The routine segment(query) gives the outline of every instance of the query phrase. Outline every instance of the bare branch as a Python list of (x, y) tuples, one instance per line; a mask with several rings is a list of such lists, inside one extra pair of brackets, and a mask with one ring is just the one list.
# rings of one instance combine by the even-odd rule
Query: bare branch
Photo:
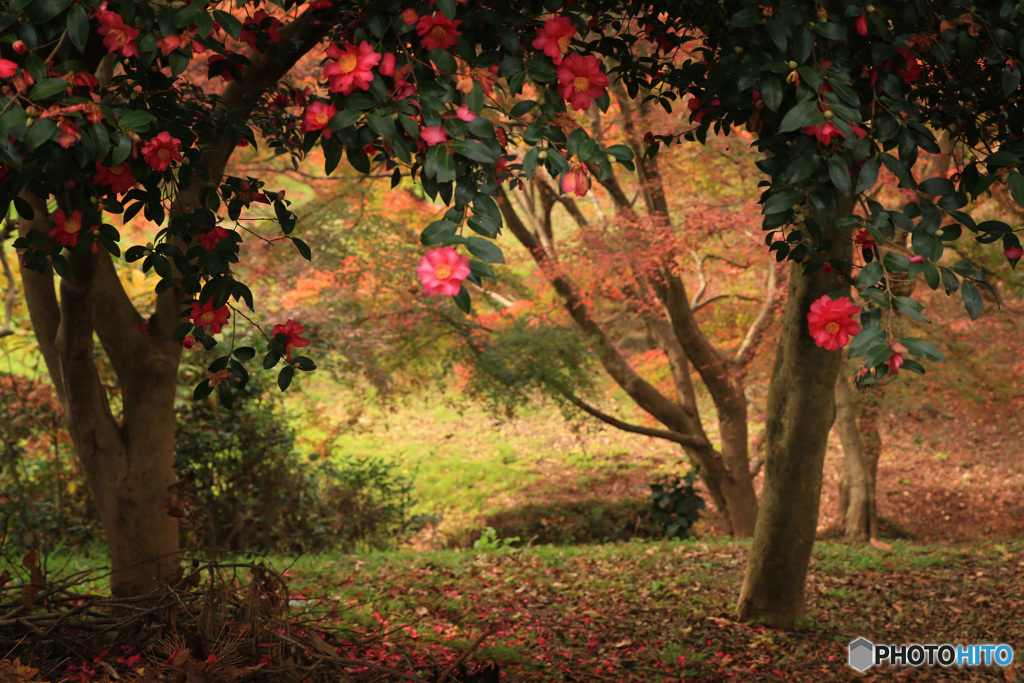
[(707, 257), (698, 255), (696, 251), (690, 250), (695, 261), (697, 274), (699, 280), (698, 289), (690, 302), (690, 308), (696, 310), (697, 306), (707, 289), (707, 281), (703, 265)]
[(783, 289), (777, 286), (779, 266), (772, 260), (768, 265), (768, 273), (765, 288), (766, 294), (762, 307), (754, 321), (748, 329), (744, 339), (732, 360), (740, 366), (746, 365), (750, 360), (761, 335), (769, 320), (772, 313), (781, 299)]
[(563, 394), (566, 399), (575, 406), (590, 415), (620, 430), (666, 440), (674, 442), (686, 448), (698, 451), (712, 451), (714, 446), (704, 437), (685, 434), (677, 431), (652, 428), (630, 424), (602, 411), (578, 398), (567, 394)]
[(725, 293), (727, 294), (718, 294), (698, 303), (691, 303), (691, 311), (695, 313), (712, 303), (718, 300), (730, 298), (734, 298), (746, 301), (760, 302), (763, 299), (746, 295)]

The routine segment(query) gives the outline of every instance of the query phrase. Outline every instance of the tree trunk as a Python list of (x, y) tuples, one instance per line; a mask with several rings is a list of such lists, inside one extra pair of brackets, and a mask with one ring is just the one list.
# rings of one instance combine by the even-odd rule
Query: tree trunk
[(860, 420), (858, 403), (845, 377), (839, 375), (836, 385), (836, 427), (843, 449), (843, 468), (839, 484), (839, 522), (843, 525), (845, 539), (851, 543), (865, 543), (877, 536), (876, 478), (877, 456), (873, 459), (870, 447), (873, 435), (878, 442), (878, 431), (873, 419)]
[[(812, 302), (828, 293), (848, 289), (837, 272), (804, 274), (802, 264), (794, 263), (791, 267), (786, 308), (767, 398), (765, 475), (761, 506), (737, 608), (739, 620), (763, 619), (769, 626), (789, 629), (804, 612), (806, 576), (816, 531), (824, 458), (828, 435), (835, 417), (835, 384), (842, 360), (842, 351), (828, 351), (816, 346), (807, 329), (807, 316)], [(832, 241), (828, 256), (849, 263), (852, 258), (852, 239), (832, 226), (824, 230), (824, 241)], [(837, 214), (840, 218), (851, 213), (852, 199), (840, 198)]]

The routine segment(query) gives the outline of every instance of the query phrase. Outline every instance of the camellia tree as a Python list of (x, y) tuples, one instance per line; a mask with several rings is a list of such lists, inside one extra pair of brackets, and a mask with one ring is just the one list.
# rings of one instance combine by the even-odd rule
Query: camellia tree
[[(939, 358), (927, 341), (891, 337), (893, 316), (923, 317), (921, 305), (888, 287), (894, 272), (960, 293), (971, 316), (980, 312), (983, 274), (966, 262), (943, 263), (944, 244), (968, 233), (983, 242), (998, 242), (1013, 265), (1023, 253), (1013, 227), (995, 220), (976, 224), (963, 208), (995, 183), (1006, 183), (1015, 200), (1024, 201), (1019, 83), (1023, 27), (1016, 2), (822, 2), (545, 0), (520, 3), (332, 0), (123, 2), (13, 0), (0, 8), (0, 160), (4, 164), (1, 202), (17, 209), (24, 289), (33, 325), (109, 540), (114, 593), (137, 595), (175, 578), (178, 547), (176, 520), (165, 514), (173, 477), (173, 393), (183, 343), (225, 347), (195, 391), (198, 397), (215, 391), (228, 406), (257, 350), (232, 344), (234, 326), (256, 302), (231, 270), (243, 239), (288, 239), (308, 258), (284, 195), (263, 188), (258, 179), (223, 175), (238, 144), (256, 144), (299, 157), (319, 145), (328, 173), (344, 160), (356, 169), (410, 177), (451, 208), (421, 234), (430, 250), (418, 273), (426, 288), (467, 310), (472, 302), (462, 282), (487, 277), (502, 254), (493, 241), (503, 221), (495, 198), (501, 173), (531, 177), (541, 164), (569, 190), (585, 165), (604, 178), (615, 161), (631, 166), (632, 153), (583, 136), (570, 141), (558, 122), (568, 114), (608, 106), (607, 86), (619, 80), (628, 95), (693, 113), (693, 140), (745, 126), (758, 135), (766, 245), (793, 266), (768, 401), (765, 486), (738, 615), (786, 627), (802, 612), (805, 574), (813, 541), (825, 443), (834, 412), (833, 391), (844, 345), (866, 361), (861, 383), (876, 381), (901, 359), (903, 370), (924, 370), (911, 356)], [(314, 362), (298, 354), (300, 325), (284, 321), (267, 333), (264, 367), (280, 366), (281, 388)], [(160, 275), (152, 310), (139, 311), (126, 299), (111, 261), (122, 255)], [(918, 200), (896, 207), (864, 199), (885, 166)], [(948, 134), (955, 161), (951, 175), (925, 178), (915, 172), (919, 155), (939, 152), (935, 134)], [(146, 218), (157, 230), (148, 242), (123, 249), (107, 214)], [(281, 234), (229, 228), (253, 202), (272, 205)], [(93, 365), (94, 336), (115, 368), (124, 402), (113, 407)], [(853, 240), (899, 244), (903, 232), (909, 245), (855, 270), (852, 266)], [(306, 56), (317, 63), (321, 86), (309, 93), (288, 86), (287, 73)], [(529, 82), (533, 95), (505, 111), (494, 90), (518, 96)], [(523, 159), (505, 156), (509, 137), (529, 141)]]

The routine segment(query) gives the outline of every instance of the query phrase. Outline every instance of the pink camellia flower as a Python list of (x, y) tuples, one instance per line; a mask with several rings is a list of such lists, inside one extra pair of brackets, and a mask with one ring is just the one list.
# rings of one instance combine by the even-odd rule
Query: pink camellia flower
[(291, 361), (291, 347), (299, 348), (307, 346), (309, 341), (298, 336), (305, 332), (306, 328), (296, 321), (290, 319), (284, 324), (275, 324), (272, 329), (273, 335), (284, 334), (288, 337), (285, 343), (285, 347), (287, 359)]
[(825, 295), (811, 304), (810, 311), (807, 316), (809, 333), (813, 338), (817, 346), (830, 350), (836, 350), (846, 345), (850, 337), (860, 332), (861, 326), (852, 316), (860, 313), (860, 308), (848, 297), (844, 296), (834, 299)]
[(190, 317), (195, 326), (203, 330), (209, 334), (216, 334), (221, 332), (223, 326), (228, 320), (230, 313), (227, 307), (223, 306), (218, 309), (214, 309), (212, 299), (203, 304), (192, 302)]
[(17, 40), (12, 43), (12, 49), (18, 54), (24, 54), (27, 50), (27, 46), (25, 42), (21, 40)]
[(172, 138), (169, 132), (163, 131), (146, 143), (141, 150), (145, 160), (150, 167), (157, 171), (166, 171), (171, 161), (182, 162), (182, 157), (179, 152), (181, 141), (177, 138)]
[(804, 131), (806, 135), (811, 135), (817, 138), (819, 142), (825, 145), (831, 145), (833, 137), (845, 137), (834, 124), (830, 122), (805, 127)]
[(477, 118), (477, 113), (470, 111), (467, 104), (461, 104), (455, 112), (457, 118), (465, 122), (471, 122)]
[(65, 119), (61, 118), (58, 124), (59, 135), (58, 142), (64, 149), (68, 149), (76, 144), (82, 138), (82, 131), (77, 125)]
[(855, 20), (855, 24), (856, 32), (861, 36), (866, 36), (868, 32), (867, 14), (862, 14)]
[(196, 237), (202, 247), (208, 251), (213, 251), (222, 239), (226, 238), (232, 235), (232, 231), (227, 230), (220, 226), (216, 226), (207, 232), (198, 233)]
[(557, 90), (570, 104), (575, 110), (584, 111), (590, 108), (592, 99), (601, 97), (604, 93), (609, 84), (609, 79), (601, 70), (600, 62), (596, 57), (573, 54), (565, 58), (555, 71), (559, 82)]
[(443, 13), (436, 12), (429, 16), (424, 15), (417, 20), (416, 30), (424, 47), (428, 49), (450, 49), (456, 44), (461, 33), (458, 29), (462, 22), (461, 20), (450, 21)]
[(136, 184), (136, 180), (132, 176), (129, 164), (125, 162), (117, 166), (108, 168), (96, 161), (96, 171), (94, 175), (94, 180), (99, 184), (108, 187), (115, 194), (123, 194)]
[(72, 248), (76, 246), (82, 229), (82, 211), (74, 211), (70, 217), (67, 217), (62, 209), (58, 209), (53, 215), (55, 226), (50, 233), (50, 237), (52, 237), (61, 245), (68, 248)]
[(1024, 249), (1019, 246), (1012, 246), (1004, 250), (1004, 254), (1007, 259), (1013, 261), (1020, 259), (1024, 254)]
[(428, 251), (423, 257), (416, 269), (419, 279), (423, 286), (423, 292), (427, 295), (437, 294), (447, 296), (456, 296), (459, 292), (463, 281), (471, 273), (468, 258), (462, 256), (452, 247), (440, 247)]
[(381, 75), (389, 77), (394, 76), (396, 68), (396, 61), (394, 53), (385, 53), (382, 58), (378, 70)]
[(303, 121), (301, 127), (301, 132), (306, 133), (317, 131), (322, 131), (323, 138), (330, 138), (333, 132), (327, 128), (329, 122), (332, 117), (337, 114), (337, 108), (327, 102), (317, 101), (309, 105), (306, 109)]
[(408, 8), (402, 11), (401, 15), (404, 25), (411, 26), (417, 24), (420, 18), (418, 14), (415, 9)]
[(5, 59), (0, 59), (0, 78), (9, 78), (15, 75), (18, 70), (18, 64), (12, 61)]
[(104, 44), (110, 53), (117, 53), (124, 57), (139, 56), (138, 48), (134, 41), (139, 36), (139, 30), (126, 25), (120, 15), (115, 12), (100, 9), (97, 13), (97, 17), (100, 23), (99, 33), (104, 37)]
[(537, 36), (532, 42), (532, 46), (536, 49), (541, 50), (552, 59), (555, 65), (562, 64), (563, 56), (567, 51), (573, 36), (577, 33), (577, 28), (568, 17), (555, 16), (547, 20), (543, 28), (539, 29)]
[(587, 167), (577, 162), (573, 162), (570, 166), (570, 169), (563, 174), (561, 180), (561, 190), (565, 193), (574, 193), (581, 197), (586, 195), (590, 186)]
[(421, 139), (430, 146), (437, 145), (443, 143), (447, 140), (447, 136), (443, 127), (439, 126), (429, 126), (421, 129), (420, 132)]
[(923, 263), (925, 262), (925, 258), (921, 255), (915, 255), (911, 257), (910, 256), (909, 262), (912, 263)]
[(335, 60), (327, 65), (323, 72), (324, 78), (328, 80), (328, 87), (331, 92), (337, 92), (347, 96), (357, 89), (368, 90), (370, 82), (374, 79), (372, 68), (381, 62), (382, 55), (376, 52), (368, 42), (364, 41), (357, 47), (346, 42), (341, 48), (332, 43), (325, 52), (329, 58)]

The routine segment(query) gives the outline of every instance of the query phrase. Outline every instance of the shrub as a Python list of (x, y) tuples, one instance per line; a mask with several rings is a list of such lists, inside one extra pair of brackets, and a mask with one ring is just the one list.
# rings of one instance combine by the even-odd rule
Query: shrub
[(292, 551), (327, 546), (346, 551), (360, 545), (383, 547), (402, 537), (410, 528), (411, 482), (395, 475), (394, 465), (374, 457), (307, 457), (296, 451), (296, 434), (275, 392), (265, 386), (266, 381), (255, 375), (247, 388), (236, 395), (230, 420), (213, 400), (187, 401), (179, 408), (176, 432), (176, 468), (192, 482), (201, 523), (193, 526), (211, 550), (269, 550)]
[(704, 501), (694, 490), (693, 486), (696, 476), (696, 472), (691, 470), (682, 478), (671, 476), (665, 476), (648, 485), (651, 490), (650, 498), (653, 521), (664, 530), (665, 535), (670, 538), (684, 538), (692, 525), (698, 521), (700, 511), (706, 507)]
[(62, 425), (62, 408), (52, 388), (46, 383), (15, 375), (2, 375), (0, 379), (0, 517), (0, 547), (15, 552), (33, 548), (45, 553), (60, 545), (83, 546), (101, 538), (95, 506), (83, 483), (83, 479), (68, 436)]

